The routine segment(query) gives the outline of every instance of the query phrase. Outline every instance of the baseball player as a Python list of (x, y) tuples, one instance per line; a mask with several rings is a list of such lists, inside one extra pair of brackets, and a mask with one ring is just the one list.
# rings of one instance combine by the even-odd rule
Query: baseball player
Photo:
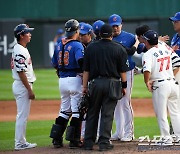
[[(116, 129), (115, 133), (111, 136), (111, 140), (117, 140), (121, 139), (121, 141), (132, 141), (132, 140), (134, 136), (134, 132), (133, 115), (133, 111), (131, 103), (131, 94), (133, 85), (134, 71), (135, 64), (132, 60), (132, 54), (129, 54), (128, 57), (129, 67), (129, 69), (126, 73), (127, 79), (127, 91), (125, 96), (120, 100), (118, 102), (115, 109), (114, 116), (116, 123)], [(136, 39), (134, 35), (132, 34), (121, 30), (122, 28), (122, 20), (120, 16), (116, 14), (114, 14), (109, 17), (109, 24), (112, 26), (113, 30), (113, 40), (118, 42), (122, 44), (124, 47), (128, 48), (132, 48), (136, 41)], [(134, 47), (134, 50), (133, 55), (136, 49)]]
[[(174, 28), (174, 29), (177, 33), (173, 36), (171, 43), (171, 46), (174, 50), (176, 54), (178, 54), (179, 57), (180, 55), (180, 12), (177, 12), (174, 17), (170, 17), (169, 20), (171, 20), (173, 24)], [(180, 82), (180, 72), (179, 70), (175, 76), (176, 82), (177, 80), (179, 84)], [(179, 111), (180, 113), (180, 98), (179, 96), (178, 103)], [(180, 89), (180, 86), (179, 87)]]
[(144, 81), (148, 89), (152, 94), (153, 104), (161, 134), (161, 138), (157, 143), (157, 145), (172, 145), (173, 140), (169, 132), (169, 126), (167, 116), (167, 109), (168, 109), (172, 123), (173, 128), (176, 136), (177, 136), (175, 142), (179, 142), (180, 140), (180, 128), (179, 130), (180, 122), (180, 114), (178, 110), (177, 100), (179, 96), (179, 86), (177, 82), (174, 78), (172, 67), (172, 62), (171, 58), (172, 56), (172, 52), (171, 48), (168, 48), (168, 46), (159, 46), (158, 41), (158, 35), (155, 31), (149, 30), (142, 36), (144, 40), (145, 45), (148, 51), (144, 54), (142, 60), (144, 77)]
[(14, 35), (17, 40), (17, 44), (14, 47), (12, 54), (11, 64), (12, 72), (12, 76), (14, 80), (12, 87), (13, 93), (16, 100), (17, 110), (16, 122), (15, 129), (15, 150), (20, 150), (32, 148), (36, 147), (38, 145), (35, 143), (28, 143), (26, 140), (26, 130), (27, 120), (30, 112), (31, 100), (31, 99), (35, 99), (35, 95), (32, 89), (33, 82), (37, 79), (36, 78), (33, 70), (31, 57), (27, 48), (27, 44), (31, 41), (31, 36), (32, 36), (30, 32), (34, 30), (34, 28), (29, 28), (29, 26), (25, 24), (20, 24), (15, 27), (14, 31)]
[[(92, 32), (92, 26), (89, 24), (82, 22), (81, 23), (80, 28), (80, 32), (79, 39), (80, 41), (84, 46), (85, 49), (87, 47), (90, 42), (91, 44), (92, 38), (91, 34)], [(82, 121), (81, 134), (81, 141), (82, 141), (84, 140), (85, 128), (86, 121)]]
[(98, 20), (94, 22), (93, 25), (93, 31), (95, 35), (94, 41), (95, 40), (100, 40), (101, 39), (100, 34), (100, 28), (105, 24), (102, 20)]
[[(84, 50), (83, 46), (77, 39), (79, 36), (79, 22), (74, 19), (70, 19), (72, 20), (68, 20), (65, 24), (65, 32), (66, 38), (61, 41), (58, 46), (58, 50), (55, 50), (52, 59), (52, 63), (54, 67), (54, 68), (58, 70), (59, 82), (59, 87), (61, 95), (61, 106), (58, 117), (56, 119), (51, 131), (50, 137), (53, 138), (53, 144), (55, 148), (59, 148), (63, 146), (63, 137), (62, 137), (67, 126), (66, 135), (66, 140), (70, 141), (69, 146), (71, 148), (77, 148), (81, 146), (80, 138), (81, 132), (81, 122), (79, 118), (78, 103), (79, 100), (81, 96), (81, 90), (82, 80), (80, 75), (78, 74), (82, 72), (83, 54)], [(70, 122), (70, 126), (67, 127), (68, 122), (70, 117), (72, 117)]]

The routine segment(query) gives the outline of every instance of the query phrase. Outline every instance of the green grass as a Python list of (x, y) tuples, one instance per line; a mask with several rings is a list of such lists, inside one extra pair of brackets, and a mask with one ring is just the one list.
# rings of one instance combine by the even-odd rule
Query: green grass
[[(58, 85), (58, 78), (56, 74), (54, 69), (35, 69), (35, 72), (37, 79), (35, 83), (33, 85), (34, 92), (36, 96), (36, 99), (59, 99), (60, 97), (60, 95)], [(12, 85), (13, 81), (11, 73), (11, 70), (0, 70), (0, 100), (10, 100), (14, 99), (14, 97), (12, 91)]]
[[(60, 95), (58, 85), (58, 79), (57, 77), (54, 69), (35, 69), (35, 73), (37, 78), (36, 82), (33, 85), (34, 90), (36, 97), (36, 99), (59, 99), (60, 97)], [(11, 73), (11, 70), (0, 70), (0, 100), (13, 100), (14, 98), (12, 91), (12, 85), (13, 81)], [(148, 92), (143, 80), (143, 75), (135, 75), (134, 80), (134, 85), (132, 94), (132, 98), (150, 98), (152, 93)]]
[[(51, 120), (48, 121), (28, 121), (27, 128), (27, 132), (26, 134), (28, 143), (29, 142), (35, 142), (41, 147), (51, 145), (51, 140), (49, 137), (50, 132), (52, 124), (55, 122)], [(159, 131), (156, 119), (155, 117), (151, 117), (141, 118), (137, 117), (134, 119), (135, 125), (135, 137), (137, 138), (140, 136), (149, 135), (151, 139), (153, 136), (154, 135), (158, 135), (159, 133)], [(14, 148), (14, 136), (15, 122), (0, 122), (0, 151), (13, 150)], [(113, 124), (113, 132), (115, 129), (115, 124)], [(65, 144), (67, 144), (67, 141), (65, 141)]]

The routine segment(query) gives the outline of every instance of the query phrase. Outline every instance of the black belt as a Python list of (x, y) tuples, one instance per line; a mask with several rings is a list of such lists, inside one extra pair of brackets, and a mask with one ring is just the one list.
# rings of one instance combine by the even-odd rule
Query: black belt
[[(169, 78), (167, 79), (157, 80), (158, 82), (162, 82), (166, 80), (169, 80), (167, 81), (171, 80), (171, 78)], [(173, 77), (172, 79), (175, 80)]]
[(95, 78), (90, 81), (97, 79), (103, 79), (116, 80), (120, 80), (118, 78), (112, 77), (100, 76), (99, 76)]

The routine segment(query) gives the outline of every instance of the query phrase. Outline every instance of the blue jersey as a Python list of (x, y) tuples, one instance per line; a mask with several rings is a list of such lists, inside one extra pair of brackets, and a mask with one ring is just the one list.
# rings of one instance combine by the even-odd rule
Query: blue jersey
[[(61, 78), (68, 77), (75, 77), (77, 74), (77, 70), (80, 69), (78, 62), (79, 59), (83, 58), (84, 49), (82, 44), (79, 42), (75, 40), (74, 41), (70, 41), (65, 44), (65, 47), (63, 41), (63, 39), (58, 45), (56, 49), (55, 47), (54, 53), (52, 59), (52, 63), (54, 67), (59, 69), (59, 75)], [(64, 46), (64, 64), (64, 70), (62, 70), (62, 48)]]
[[(119, 36), (113, 37), (113, 41), (114, 40), (120, 43), (124, 46), (130, 48), (134, 45), (136, 41), (135, 37), (136, 36), (132, 34), (124, 31), (120, 31), (122, 32), (118, 35)], [(132, 56), (130, 55), (128, 55), (129, 67), (130, 70), (134, 69), (135, 65), (135, 63), (132, 59)]]
[(177, 32), (173, 37), (171, 41), (171, 47), (175, 46), (176, 44), (178, 47), (178, 48), (176, 51), (175, 49), (176, 55), (177, 53), (179, 57), (180, 55), (180, 37)]

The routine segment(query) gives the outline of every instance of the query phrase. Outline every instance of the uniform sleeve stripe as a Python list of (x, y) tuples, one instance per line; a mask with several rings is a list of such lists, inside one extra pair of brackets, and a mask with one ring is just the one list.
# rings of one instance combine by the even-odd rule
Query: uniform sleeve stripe
[(15, 56), (18, 57), (18, 56), (23, 58), (26, 59), (23, 55), (20, 54)]

